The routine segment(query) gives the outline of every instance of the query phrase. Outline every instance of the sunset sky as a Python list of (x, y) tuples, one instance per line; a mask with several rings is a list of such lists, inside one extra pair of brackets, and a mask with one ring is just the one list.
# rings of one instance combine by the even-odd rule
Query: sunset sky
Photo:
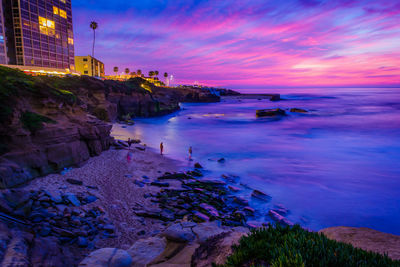
[(115, 0), (89, 0), (85, 1), (72, 1), (73, 5), (75, 48), (76, 55), (86, 55), (91, 53), (93, 33), (89, 27), (91, 19), (98, 22), (95, 56), (106, 64), (106, 74), (112, 74), (113, 67), (117, 65), (121, 71), (127, 67), (134, 71), (140, 69), (147, 74), (149, 70), (157, 70), (161, 73), (168, 72), (176, 77), (175, 83), (190, 84), (196, 81), (202, 84), (235, 88), (264, 88), (278, 86), (391, 86), (400, 85), (400, 0), (368, 0), (364, 1), (346, 0), (269, 0), (145, 0), (137, 1)]

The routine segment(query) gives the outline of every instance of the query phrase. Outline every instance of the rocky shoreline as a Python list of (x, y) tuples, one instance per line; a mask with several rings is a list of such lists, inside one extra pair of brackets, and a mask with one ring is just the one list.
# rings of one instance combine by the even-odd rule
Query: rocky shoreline
[[(235, 196), (237, 178), (226, 175), (220, 180), (212, 180), (204, 177), (200, 163), (195, 168), (182, 173), (176, 162), (160, 155), (152, 149), (137, 143), (128, 151), (125, 141), (114, 142), (111, 150), (104, 152), (99, 156), (90, 159), (83, 167), (70, 170), (61, 174), (53, 174), (33, 180), (25, 188), (2, 190), (0, 200), (1, 240), (5, 245), (0, 251), (0, 262), (7, 267), (20, 262), (34, 266), (54, 266), (54, 261), (59, 266), (210, 266), (212, 262), (222, 264), (232, 252), (232, 245), (237, 243), (242, 236), (248, 234), (250, 229), (263, 226), (251, 220), (255, 210), (250, 207), (246, 199)], [(283, 206), (269, 211), (269, 216), (279, 224), (293, 225), (284, 216), (288, 211)], [(270, 197), (261, 191), (253, 190), (251, 197), (263, 201), (270, 201)], [(22, 252), (14, 253), (16, 245), (23, 248)], [(132, 159), (127, 159), (128, 153)]]

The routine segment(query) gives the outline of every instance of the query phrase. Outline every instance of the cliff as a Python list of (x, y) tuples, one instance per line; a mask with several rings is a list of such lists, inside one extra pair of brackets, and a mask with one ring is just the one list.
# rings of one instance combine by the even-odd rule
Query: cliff
[(186, 100), (203, 102), (219, 101), (219, 97), (199, 90), (186, 90), (157, 87), (140, 78), (132, 79), (126, 82), (112, 81), (103, 81), (88, 77), (30, 77), (19, 71), (0, 66), (0, 188), (6, 188), (13, 187), (24, 183), (36, 177), (59, 171), (66, 167), (81, 165), (91, 157), (98, 155), (103, 151), (108, 149), (113, 141), (110, 135), (113, 120), (163, 115), (179, 110), (179, 103)]

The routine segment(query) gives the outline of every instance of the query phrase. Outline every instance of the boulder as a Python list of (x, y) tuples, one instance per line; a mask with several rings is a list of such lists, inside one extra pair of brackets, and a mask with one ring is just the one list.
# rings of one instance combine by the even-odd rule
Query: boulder
[(199, 224), (192, 229), (195, 234), (196, 234), (197, 238), (197, 242), (201, 244), (211, 237), (218, 235), (222, 233), (230, 231), (229, 229), (226, 229), (219, 226), (217, 222), (205, 222), (207, 223), (203, 223)]
[(79, 267), (128, 267), (132, 266), (132, 258), (128, 252), (124, 250), (115, 248), (104, 248), (91, 252), (81, 263), (80, 261)]
[(4, 254), (4, 258), (2, 262), (1, 261), (1, 266), (30, 266), (29, 255), (29, 245), (33, 238), (33, 236), (29, 234), (17, 231), (12, 231), (12, 238), (10, 242), (7, 246), (7, 249)]
[(31, 249), (31, 266), (64, 266), (66, 267), (74, 265), (74, 258), (70, 256), (71, 252), (65, 247), (61, 247), (56, 237), (48, 237), (44, 238), (35, 238), (34, 243)]
[(132, 267), (144, 267), (151, 262), (156, 258), (165, 250), (167, 243), (165, 239), (157, 236), (152, 237), (145, 239), (141, 239), (137, 241), (131, 246), (127, 252), (131, 255), (133, 264), (132, 263)]
[(194, 167), (198, 169), (202, 169), (203, 167), (200, 163), (196, 163), (195, 162)]
[(201, 267), (205, 267), (212, 266), (213, 263), (220, 264), (224, 264), (228, 256), (233, 253), (232, 246), (238, 244), (241, 237), (247, 234), (241, 231), (238, 232), (234, 230), (232, 231), (224, 232), (217, 235), (213, 236), (206, 241), (201, 244), (196, 250), (192, 257), (191, 266)]
[(277, 109), (266, 109), (256, 110), (256, 116), (259, 117), (271, 117), (282, 116), (286, 116), (286, 112), (283, 110), (279, 108), (275, 108)]
[(177, 242), (185, 243), (193, 241), (195, 238), (195, 236), (192, 231), (190, 227), (183, 228), (181, 224), (177, 222), (177, 224), (170, 225), (162, 234), (161, 236), (165, 237), (167, 240)]

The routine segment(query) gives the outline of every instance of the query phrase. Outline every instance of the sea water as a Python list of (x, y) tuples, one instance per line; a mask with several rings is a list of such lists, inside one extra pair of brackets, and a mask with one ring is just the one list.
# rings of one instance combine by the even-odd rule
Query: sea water
[[(193, 104), (181, 104), (182, 110), (168, 116), (135, 120), (136, 125), (125, 128), (117, 124), (112, 129), (117, 138), (138, 138), (151, 147), (157, 147), (163, 141), (166, 156), (179, 160), (184, 168), (191, 168), (195, 161), (204, 165), (206, 177), (221, 178), (222, 173), (239, 176), (236, 186), (243, 189), (238, 194), (251, 199), (250, 203), (257, 211), (255, 220), (267, 222), (271, 220), (268, 215), (268, 210), (278, 205), (282, 205), (289, 209), (288, 219), (314, 230), (332, 226), (340, 226), (367, 227), (390, 233), (400, 234), (400, 89), (345, 88), (339, 89), (325, 89), (297, 89), (253, 90), (252, 93), (281, 93), (282, 101), (272, 102), (267, 99), (242, 99), (234, 97), (223, 98), (220, 103)], [(257, 118), (255, 114), (257, 109), (272, 108), (302, 108), (310, 111), (305, 114), (287, 112), (288, 116), (276, 118)], [(252, 189), (257, 189), (266, 193), (273, 198), (267, 203), (250, 198)], [(194, 162), (188, 160), (188, 149), (192, 145)], [(221, 158), (226, 158), (224, 163), (217, 162)], [(250, 92), (242, 89), (242, 93)]]

